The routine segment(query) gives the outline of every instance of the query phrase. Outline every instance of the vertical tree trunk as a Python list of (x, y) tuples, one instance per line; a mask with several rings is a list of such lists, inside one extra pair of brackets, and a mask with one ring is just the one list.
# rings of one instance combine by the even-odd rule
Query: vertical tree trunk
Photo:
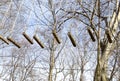
[(52, 45), (50, 53), (50, 63), (49, 67), (50, 65), (49, 72), (48, 81), (52, 81), (52, 75), (53, 77), (52, 73), (53, 75), (54, 62), (54, 43), (55, 39), (53, 37)]
[[(98, 44), (98, 50), (97, 57), (98, 55), (97, 60), (97, 65), (95, 70), (94, 81), (109, 81), (107, 73), (107, 66), (109, 65), (107, 65), (110, 54), (110, 52), (114, 49), (115, 45), (115, 42), (117, 41), (115, 41), (112, 43), (107, 42), (105, 45), (104, 50), (103, 52), (102, 50), (100, 54), (99, 50), (100, 52), (99, 45), (101, 44)], [(119, 0), (117, 0), (116, 11), (114, 12), (109, 25), (109, 29), (111, 30), (111, 34), (113, 34), (111, 36), (115, 35), (113, 36), (115, 36), (117, 32), (116, 31), (118, 27), (118, 23), (120, 20), (120, 12), (119, 8), (120, 10), (120, 5)], [(112, 37), (110, 38), (114, 39), (114, 37)], [(107, 39), (106, 37), (105, 39)]]
[(84, 70), (83, 69), (83, 64), (81, 68), (80, 80), (81, 81), (83, 81), (83, 74)]
[[(48, 81), (52, 81), (52, 78), (54, 65), (55, 62), (54, 61), (55, 57), (54, 52), (54, 48), (55, 38), (53, 38), (52, 42), (51, 46), (52, 45), (51, 49), (49, 50), (51, 51), (50, 54), (50, 63), (49, 74)], [(51, 10), (51, 13), (53, 17), (53, 23), (54, 21), (53, 25), (54, 23), (53, 27), (53, 31), (57, 30), (56, 29), (56, 22), (55, 9), (53, 4), (53, 0), (48, 0), (48, 3)]]

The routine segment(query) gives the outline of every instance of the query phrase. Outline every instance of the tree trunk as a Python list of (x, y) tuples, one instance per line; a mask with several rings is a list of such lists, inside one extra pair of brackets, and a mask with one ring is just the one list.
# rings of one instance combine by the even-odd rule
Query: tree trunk
[(82, 66), (81, 68), (81, 72), (80, 77), (80, 81), (83, 81), (84, 77), (83, 79), (83, 73), (84, 71)]
[(52, 81), (52, 75), (53, 77), (52, 73), (53, 75), (54, 62), (54, 43), (55, 39), (53, 39), (52, 44), (50, 55), (50, 65), (49, 72), (48, 81)]
[[(107, 69), (108, 65), (107, 65), (110, 54), (110, 52), (114, 49), (116, 40), (115, 40), (111, 43), (107, 42), (105, 45), (104, 49), (103, 47), (104, 51), (101, 51), (101, 53), (98, 52), (97, 55), (98, 55), (97, 60), (97, 65), (95, 71), (94, 77), (94, 81), (109, 81), (107, 73)], [(120, 20), (120, 9), (119, 11), (120, 7), (120, 4), (118, 0), (116, 7), (116, 11), (114, 12), (109, 25), (109, 29), (111, 30), (111, 34), (110, 32), (111, 36), (115, 35), (113, 36), (115, 36), (117, 32), (116, 31), (118, 27), (118, 23)], [(112, 41), (114, 38), (114, 37), (111, 37)], [(107, 38), (104, 39), (107, 40)], [(99, 49), (98, 51), (100, 51)]]

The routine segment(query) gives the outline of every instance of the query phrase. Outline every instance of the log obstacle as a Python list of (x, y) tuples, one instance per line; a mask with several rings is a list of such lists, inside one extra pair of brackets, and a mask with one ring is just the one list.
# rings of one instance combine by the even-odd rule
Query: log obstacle
[(33, 44), (33, 42), (31, 38), (24, 32), (23, 31), (23, 35), (27, 40), (30, 44)]
[(34, 35), (33, 37), (38, 44), (39, 44), (41, 48), (44, 48), (44, 45), (43, 44), (40, 40), (37, 35)]
[(110, 36), (110, 31), (108, 30), (106, 30), (105, 33), (107, 36), (108, 42), (111, 43), (112, 43), (111, 34)]
[(68, 36), (71, 41), (71, 43), (72, 43), (75, 48), (76, 46), (76, 42), (74, 38), (73, 37), (70, 32), (68, 32)]
[(10, 37), (7, 37), (8, 40), (13, 43), (16, 47), (21, 48), (20, 44), (18, 43)]
[(95, 42), (96, 41), (94, 36), (90, 28), (87, 28), (87, 30), (93, 42)]
[(55, 30), (53, 30), (52, 33), (57, 42), (60, 44), (61, 42)]
[(9, 43), (4, 37), (0, 35), (0, 39), (6, 43), (6, 44), (10, 44)]

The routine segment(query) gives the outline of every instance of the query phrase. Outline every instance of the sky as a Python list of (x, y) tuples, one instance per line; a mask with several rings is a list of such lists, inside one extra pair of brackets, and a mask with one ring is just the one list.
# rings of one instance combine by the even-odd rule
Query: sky
[[(23, 26), (21, 31), (23, 32), (23, 31), (25, 32), (32, 38), (33, 35), (36, 34), (40, 35), (39, 32), (39, 31), (43, 32), (41, 31), (46, 31), (47, 28), (48, 30), (48, 27), (44, 25), (42, 21), (41, 23), (37, 17), (36, 19), (35, 13), (32, 11), (35, 11), (37, 16), (38, 15), (40, 16), (38, 17), (46, 23), (47, 23), (49, 22), (45, 20), (44, 16), (41, 15), (44, 13), (46, 17), (46, 18), (50, 18), (51, 21), (52, 17), (48, 17), (52, 15), (51, 14), (45, 6), (44, 8), (44, 3), (42, 7), (41, 5), (41, 8), (43, 12), (43, 13), (39, 11), (41, 10), (36, 5), (34, 2), (34, 0), (33, 1), (33, 3), (31, 4), (32, 1), (26, 0), (22, 0), (24, 1), (19, 3), (23, 3), (19, 5), (22, 7), (17, 10), (21, 11), (22, 8), (26, 8), (28, 10), (24, 11), (27, 13), (25, 15), (21, 15), (25, 18), (24, 22), (25, 20), (25, 24)], [(77, 28), (77, 26), (81, 28), (80, 30), (83, 29), (84, 29), (84, 25), (79, 22), (78, 22), (73, 19), (74, 20), (70, 20), (64, 24), (62, 25), (65, 26), (60, 34), (59, 32), (58, 34), (59, 36), (62, 40), (64, 42), (66, 38), (68, 39), (67, 35), (68, 31), (70, 31), (74, 37), (74, 38), (78, 38), (76, 37), (79, 33), (79, 29), (78, 31)], [(13, 46), (12, 47), (3, 49), (0, 50), (1, 53), (4, 54), (2, 57), (4, 58), (0, 60), (2, 60), (0, 64), (2, 65), (3, 64), (6, 62), (10, 61), (9, 58), (9, 57), (3, 57), (5, 55), (6, 56), (8, 55), (6, 54), (12, 54), (10, 53), (12, 48), (16, 48), (14, 49), (18, 50), (13, 44), (9, 44)], [(19, 22), (17, 21), (22, 13), (23, 12), (17, 12), (16, 15), (16, 17), (13, 23), (15, 24), (13, 25), (12, 26), (12, 32), (10, 33), (14, 34), (15, 29), (17, 29), (17, 25)], [(67, 40), (68, 47), (72, 47), (70, 48), (74, 50), (73, 51), (76, 49), (72, 46), (73, 45), (69, 43), (72, 43), (69, 41), (71, 40)], [(35, 66), (37, 67), (38, 64), (39, 66), (39, 67), (43, 67), (44, 69), (43, 65), (41, 65), (42, 63), (39, 64), (39, 62), (37, 62)], [(89, 73), (89, 74), (85, 72), (85, 75), (88, 79), (88, 76), (90, 81), (90, 74), (92, 73)], [(59, 80), (63, 77), (61, 72), (58, 76), (60, 78), (56, 79)], [(38, 36), (42, 39), (40, 40), (44, 40), (46, 39), (41, 36)], [(45, 53), (40, 53), (43, 54), (48, 53), (47, 51), (46, 53), (45, 50), (42, 51)], [(19, 35), (18, 38), (21, 38), (22, 37), (23, 39), (22, 35)], [(38, 46), (36, 42), (35, 45), (32, 46), (33, 48), (36, 44), (36, 46)], [(66, 55), (66, 57), (69, 56), (71, 56), (70, 53), (68, 54), (70, 55)], [(89, 64), (85, 67), (88, 67), (85, 69), (89, 68)], [(68, 50), (65, 52), (69, 52), (69, 50), (68, 48)], [(67, 68), (66, 66), (66, 69), (69, 69), (69, 67)], [(47, 69), (49, 68), (47, 65)], [(3, 69), (1, 66), (1, 70)], [(44, 73), (44, 70), (40, 70), (43, 71)], [(82, 31), (81, 34), (83, 33)], [(81, 37), (80, 39), (82, 40)], [(5, 59), (6, 61), (3, 60)], [(58, 67), (60, 66), (55, 66)], [(45, 32), (47, 33), (49, 32)], [(22, 50), (21, 48), (20, 50)], [(37, 53), (36, 55), (38, 55)], [(6, 50), (8, 51), (5, 51)], [(57, 51), (56, 52), (57, 54)], [(63, 52), (64, 54), (64, 51)], [(69, 76), (68, 77), (69, 79)]]
[[(18, 37), (17, 41), (18, 41), (22, 44), (26, 43), (27, 42), (26, 51), (27, 49), (26, 58), (28, 59), (25, 59), (27, 64), (29, 59), (28, 58), (29, 56), (31, 61), (34, 57), (40, 57), (38, 58), (37, 59), (37, 63), (36, 61), (35, 67), (41, 67), (43, 69), (38, 69), (36, 68), (36, 74), (40, 72), (41, 72), (46, 75), (40, 75), (44, 78), (47, 74), (47, 72), (49, 69), (49, 62), (48, 57), (50, 56), (49, 53), (48, 47), (49, 47), (48, 39), (54, 38), (53, 37), (51, 33), (53, 24), (50, 23), (53, 23), (51, 13), (48, 8), (48, 4), (46, 2), (42, 1), (40, 2), (41, 4), (41, 8), (39, 8), (38, 4), (34, 1), (36, 0), (23, 0), (20, 11), (25, 8), (25, 12), (23, 16), (22, 13), (23, 12), (17, 13), (15, 13), (19, 16), (17, 18), (17, 15), (14, 21), (14, 25), (12, 25), (13, 31), (17, 29), (18, 27), (20, 28), (20, 32), (16, 32), (17, 33), (19, 33), (17, 39)], [(62, 26), (63, 29), (59, 32), (57, 33), (60, 38), (62, 42), (62, 44), (56, 44), (57, 47), (58, 45), (57, 51), (55, 51), (56, 55), (64, 43), (65, 43), (65, 46), (60, 55), (57, 62), (56, 63), (56, 68), (61, 68), (63, 67), (59, 65), (60, 61), (62, 63), (63, 59), (62, 61), (63, 57), (65, 60), (65, 64), (64, 66), (66, 70), (63, 72), (68, 73), (66, 72), (70, 70), (70, 67), (68, 67), (68, 64), (72, 65), (73, 60), (69, 59), (75, 56), (77, 59), (77, 55), (78, 55), (78, 57), (80, 52), (81, 56), (85, 56), (84, 53), (84, 44), (86, 40), (87, 40), (89, 45), (85, 48), (87, 48), (87, 55), (91, 56), (90, 61), (86, 64), (85, 69), (95, 68), (96, 50), (96, 43), (90, 43), (88, 42), (91, 42), (90, 37), (88, 37), (88, 35), (86, 31), (85, 25), (79, 22), (74, 19), (72, 19), (67, 22), (65, 22)], [(34, 41), (34, 44), (32, 45), (29, 44), (22, 36), (22, 32), (26, 32), (30, 37), (32, 40), (33, 35), (37, 34), (42, 42), (46, 45), (45, 49), (41, 49), (38, 44)], [(17, 49), (13, 44), (9, 44), (13, 47), (4, 48), (0, 49), (0, 53), (6, 56), (10, 54), (11, 54), (11, 49), (13, 48), (19, 53), (20, 53), (19, 51), (23, 50), (23, 48), (19, 49)], [(67, 35), (67, 34), (69, 31), (71, 32), (76, 41), (78, 45), (79, 43), (80, 49), (75, 49), (77, 48), (73, 47)], [(84, 74), (85, 78), (86, 76), (86, 81), (92, 81), (93, 79), (93, 71), (86, 71)], [(9, 57), (5, 57), (1, 56), (0, 59), (1, 59), (0, 64), (2, 64), (9, 61)], [(16, 25), (19, 24), (19, 20), (22, 17), (24, 17), (23, 24), (22, 28), (20, 24), (20, 26)], [(59, 72), (57, 80), (58, 81), (62, 78), (63, 78), (63, 74)], [(59, 17), (60, 17), (62, 12), (60, 12), (57, 14), (58, 22), (62, 21), (62, 18), (60, 21)], [(1, 47), (8, 46), (5, 44), (3, 44)], [(1, 65), (0, 72), (3, 68)], [(60, 4), (64, 4), (69, 2), (70, 1), (63, 3)], [(16, 33), (14, 32), (10, 32), (13, 34)], [(66, 9), (70, 9), (66, 6)], [(74, 50), (76, 54), (73, 54)], [(6, 36), (11, 33), (9, 32)], [(78, 68), (75, 67), (76, 71)], [(18, 21), (15, 22), (15, 20), (18, 20)], [(3, 33), (1, 32), (0, 32), (1, 35)], [(3, 42), (1, 41), (0, 41), (1, 44)], [(14, 38), (14, 34), (12, 37)], [(20, 42), (21, 40), (24, 42)], [(47, 70), (43, 70), (46, 68)], [(25, 45), (21, 46), (24, 47)], [(60, 1), (62, 2), (64, 0)], [(94, 48), (91, 47), (95, 46), (94, 47)], [(80, 42), (77, 41), (79, 40)], [(55, 73), (55, 68), (54, 71)], [(70, 77), (69, 75), (68, 78)], [(65, 80), (68, 81), (70, 80)], [(70, 5), (69, 3), (68, 5)], [(41, 11), (42, 9), (42, 13)], [(44, 13), (44, 17), (43, 15)], [(67, 39), (67, 41), (65, 40)], [(64, 42), (66, 41), (66, 43)], [(57, 5), (56, 6), (57, 8)], [(71, 6), (72, 8), (72, 5)], [(59, 10), (59, 7), (58, 8)], [(89, 49), (91, 50), (88, 50)], [(28, 51), (29, 50), (31, 51)], [(74, 55), (71, 55), (72, 54)]]

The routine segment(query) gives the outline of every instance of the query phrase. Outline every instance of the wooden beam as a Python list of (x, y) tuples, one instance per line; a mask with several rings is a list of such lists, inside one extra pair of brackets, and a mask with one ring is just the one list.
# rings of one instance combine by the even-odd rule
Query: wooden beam
[(38, 44), (39, 44), (41, 48), (44, 48), (44, 45), (43, 44), (40, 40), (37, 35), (34, 35), (33, 37)]
[(68, 32), (68, 36), (71, 41), (71, 43), (72, 43), (75, 48), (76, 46), (76, 42), (74, 38), (73, 37), (70, 32)]
[(92, 32), (90, 28), (87, 28), (87, 30), (93, 42), (95, 42), (96, 41)]
[(23, 36), (27, 39), (29, 43), (33, 44), (32, 38), (31, 40), (30, 37), (24, 32), (23, 31)]
[(10, 44), (9, 43), (4, 37), (0, 35), (0, 39), (6, 43), (6, 44)]
[(57, 35), (55, 30), (53, 30), (52, 33), (57, 42), (60, 44), (61, 42), (58, 36)]
[(109, 30), (106, 30), (105, 33), (107, 36), (108, 42), (111, 43), (112, 43), (111, 35), (110, 34)]
[(9, 37), (7, 37), (8, 40), (13, 43), (16, 47), (21, 48), (20, 44), (19, 44), (11, 38)]

